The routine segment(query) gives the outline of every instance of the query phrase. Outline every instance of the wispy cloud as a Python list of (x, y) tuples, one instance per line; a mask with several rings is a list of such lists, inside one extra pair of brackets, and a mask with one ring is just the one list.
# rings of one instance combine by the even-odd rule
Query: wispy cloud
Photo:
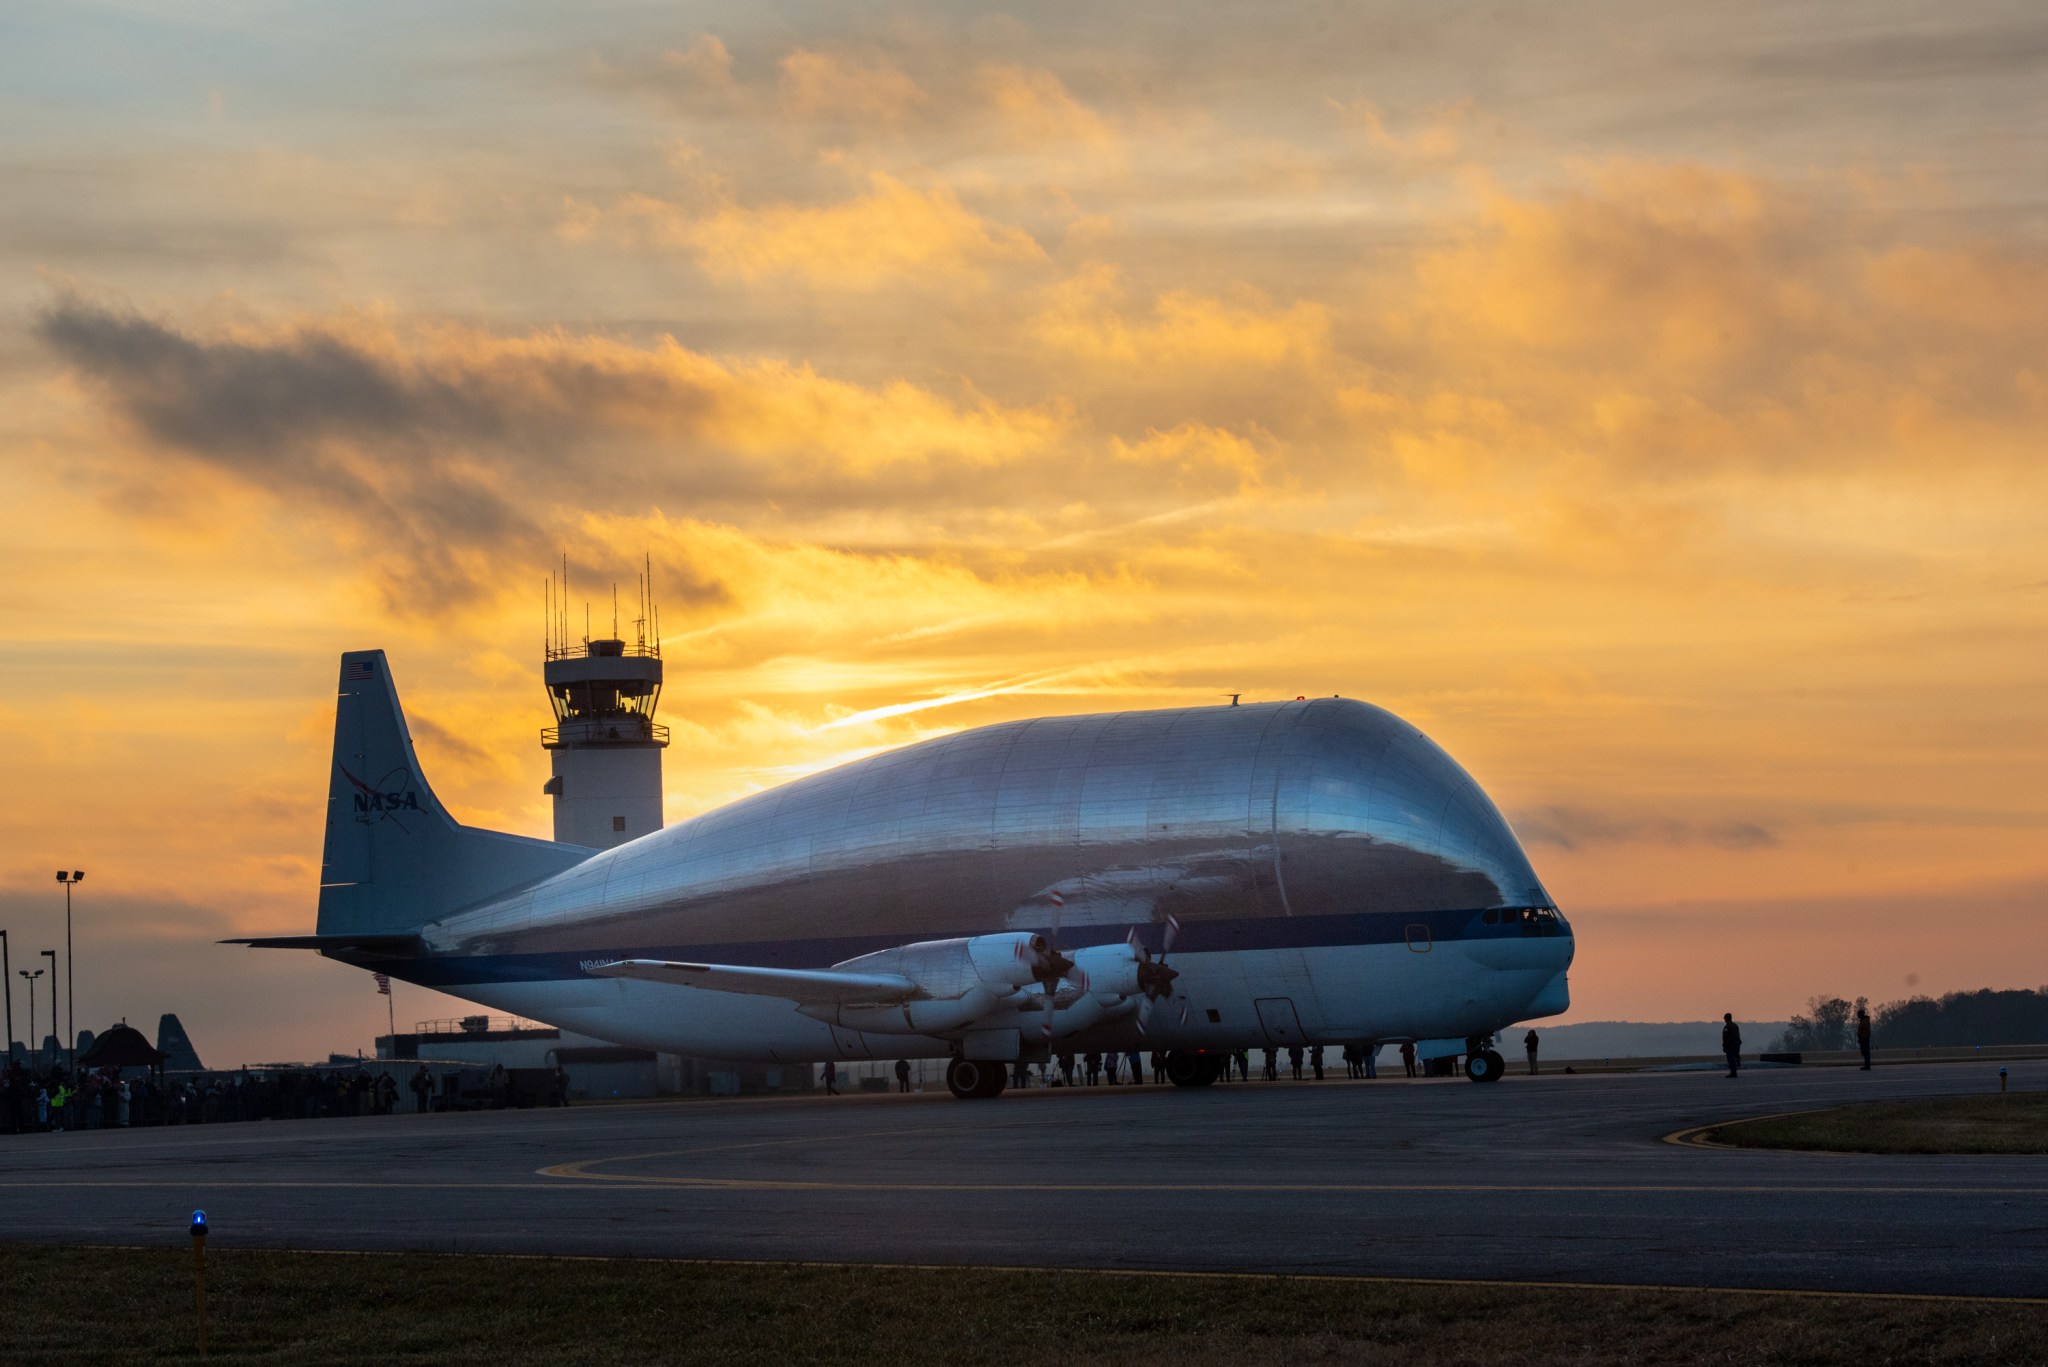
[(1526, 842), (1551, 845), (1568, 850), (1610, 842), (1649, 842), (1674, 845), (1705, 844), (1731, 850), (1750, 850), (1778, 845), (1778, 836), (1768, 827), (1753, 821), (1698, 821), (1639, 813), (1621, 814), (1577, 807), (1551, 806), (1514, 811), (1510, 819), (1515, 832)]

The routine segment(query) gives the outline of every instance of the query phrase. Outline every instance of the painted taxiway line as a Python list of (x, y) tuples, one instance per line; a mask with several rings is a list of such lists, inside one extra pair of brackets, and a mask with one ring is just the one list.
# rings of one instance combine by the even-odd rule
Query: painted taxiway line
[(578, 1181), (599, 1184), (606, 1190), (672, 1190), (731, 1191), (1073, 1194), (1146, 1192), (1230, 1195), (1293, 1194), (1410, 1194), (1537, 1195), (1620, 1194), (1946, 1196), (2048, 1196), (2048, 1186), (1919, 1186), (1840, 1184), (1521, 1184), (1433, 1183), (1384, 1184), (1082, 1183), (1030, 1183), (846, 1182), (654, 1176), (567, 1171), (579, 1164), (536, 1170), (539, 1181), (330, 1180), (273, 1180), (225, 1179), (200, 1175), (146, 1179), (62, 1179), (7, 1183), (8, 1191), (86, 1189), (181, 1190), (505, 1190), (570, 1193)]
[[(436, 1181), (264, 1180), (220, 1179), (199, 1175), (153, 1179), (63, 1179), (7, 1183), (3, 1191), (88, 1188), (169, 1190), (209, 1189), (367, 1190), (513, 1190), (562, 1192), (571, 1189), (558, 1182), (512, 1181)], [(644, 1190), (662, 1190), (662, 1183), (645, 1183)], [(623, 1183), (619, 1189), (635, 1189), (632, 1183)]]
[[(424, 1258), (627, 1264), (640, 1263), (721, 1269), (916, 1273), (1065, 1275), (1140, 1280), (1201, 1280), (1242, 1283), (1324, 1283), (1368, 1286), (1575, 1292), (1617, 1292), (1850, 1301), (1973, 1305), (1987, 1307), (2048, 1306), (2048, 1297), (1720, 1286), (1701, 1284), (1619, 1283), (1582, 1281), (1424, 1277), (1316, 1272), (1300, 1273), (1188, 1269), (1127, 1268), (1045, 1265), (998, 1265), (808, 1260), (788, 1261), (622, 1255), (465, 1252), (254, 1247), (247, 1251), (284, 1256), (355, 1258)], [(157, 1246), (96, 1244), (50, 1246), (123, 1251), (162, 1252)]]
[(1497, 1194), (1706, 1194), (2011, 1195), (2048, 1195), (2048, 1187), (1868, 1184), (1754, 1183), (1179, 1183), (850, 1182), (763, 1178), (759, 1179), (602, 1173), (590, 1170), (600, 1164), (638, 1161), (667, 1155), (638, 1155), (630, 1157), (585, 1160), (536, 1169), (538, 1177), (639, 1187), (673, 1187), (708, 1190), (902, 1192), (1055, 1193), (1354, 1194), (1442, 1193)]
[(1728, 1153), (1745, 1152), (1756, 1154), (1795, 1154), (1826, 1158), (1938, 1158), (1975, 1160), (1992, 1159), (2006, 1161), (2041, 1160), (2045, 1155), (2018, 1153), (1968, 1153), (1912, 1154), (1904, 1153), (1740, 1145), (1722, 1142), (1711, 1137), (1717, 1131), (1779, 1119), (1851, 1109), (1860, 1105), (1884, 1104), (1880, 1102), (1851, 1102), (1845, 1105), (1814, 1107), (1720, 1121), (1686, 1128), (1660, 1136), (1663, 1143), (1684, 1147)]
[[(1841, 1108), (1824, 1106), (1720, 1121), (1686, 1128), (1660, 1136), (1663, 1143), (1686, 1147), (1724, 1151), (1735, 1151), (1743, 1147), (1718, 1142), (1706, 1137), (1715, 1131), (1739, 1125), (1755, 1123)], [(1764, 1150), (1770, 1152), (1793, 1152), (1827, 1154), (1842, 1156), (1882, 1156), (1878, 1155), (1856, 1155), (1820, 1150)]]

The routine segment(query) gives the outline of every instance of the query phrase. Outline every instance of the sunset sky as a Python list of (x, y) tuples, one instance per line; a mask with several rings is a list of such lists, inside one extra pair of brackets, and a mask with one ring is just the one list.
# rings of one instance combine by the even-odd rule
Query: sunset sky
[[(311, 930), (338, 651), (387, 649), (433, 786), (467, 822), (546, 836), (541, 584), (560, 554), (606, 624), (610, 589), (652, 556), (668, 666), (667, 814), (672, 821), (845, 758), (997, 719), (1337, 693), (1374, 700), (1422, 726), (1493, 794), (1580, 935), (1571, 1019), (1783, 1018), (1817, 991), (1871, 997), (2048, 983), (2048, 13), (2037, 4), (1029, 5), (77, 4), (0, 12), (0, 915), (18, 968), (63, 937), (58, 865), (87, 870), (78, 905), (79, 1025), (178, 1011), (211, 1065), (367, 1048), (386, 1018), (367, 976), (311, 957), (214, 947), (221, 935)], [(465, 1008), (401, 985), (399, 1024)]]

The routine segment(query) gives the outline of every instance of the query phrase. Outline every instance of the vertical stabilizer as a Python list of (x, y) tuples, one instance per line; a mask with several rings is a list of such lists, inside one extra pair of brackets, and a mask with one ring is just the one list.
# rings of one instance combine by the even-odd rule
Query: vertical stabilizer
[(166, 1056), (162, 1067), (174, 1071), (201, 1071), (203, 1067), (195, 1048), (176, 1014), (167, 1012), (160, 1017), (156, 1045), (158, 1051)]
[(345, 652), (341, 661), (317, 930), (322, 935), (411, 932), (450, 913), (546, 878), (590, 857), (591, 849), (461, 826), (446, 810), (423, 778), (383, 651)]

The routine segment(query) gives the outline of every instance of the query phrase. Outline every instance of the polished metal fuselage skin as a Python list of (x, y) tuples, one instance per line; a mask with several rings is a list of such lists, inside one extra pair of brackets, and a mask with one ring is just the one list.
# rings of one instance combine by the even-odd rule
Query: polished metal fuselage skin
[[(1167, 917), (1179, 918), (1177, 1002), (1153, 1015), (1147, 1048), (1475, 1036), (1561, 1009), (1573, 939), (1561, 920), (1541, 926), (1493, 924), (1487, 910), (1551, 905), (1522, 849), (1490, 800), (1451, 758), (1407, 722), (1362, 702), (1335, 699), (1050, 718), (982, 727), (857, 761), (762, 793), (608, 851), (522, 892), (446, 918), (425, 932), (433, 953), (406, 976), (488, 1003), (644, 1047), (787, 1059), (944, 1054), (948, 1040), (863, 1035), (802, 1017), (790, 1003), (587, 976), (589, 964), (628, 957), (813, 969), (909, 941), (1055, 927), (1068, 948), (1121, 940), (1133, 930), (1156, 950)], [(1139, 1047), (1127, 1018), (1057, 1043), (1056, 1048)]]

